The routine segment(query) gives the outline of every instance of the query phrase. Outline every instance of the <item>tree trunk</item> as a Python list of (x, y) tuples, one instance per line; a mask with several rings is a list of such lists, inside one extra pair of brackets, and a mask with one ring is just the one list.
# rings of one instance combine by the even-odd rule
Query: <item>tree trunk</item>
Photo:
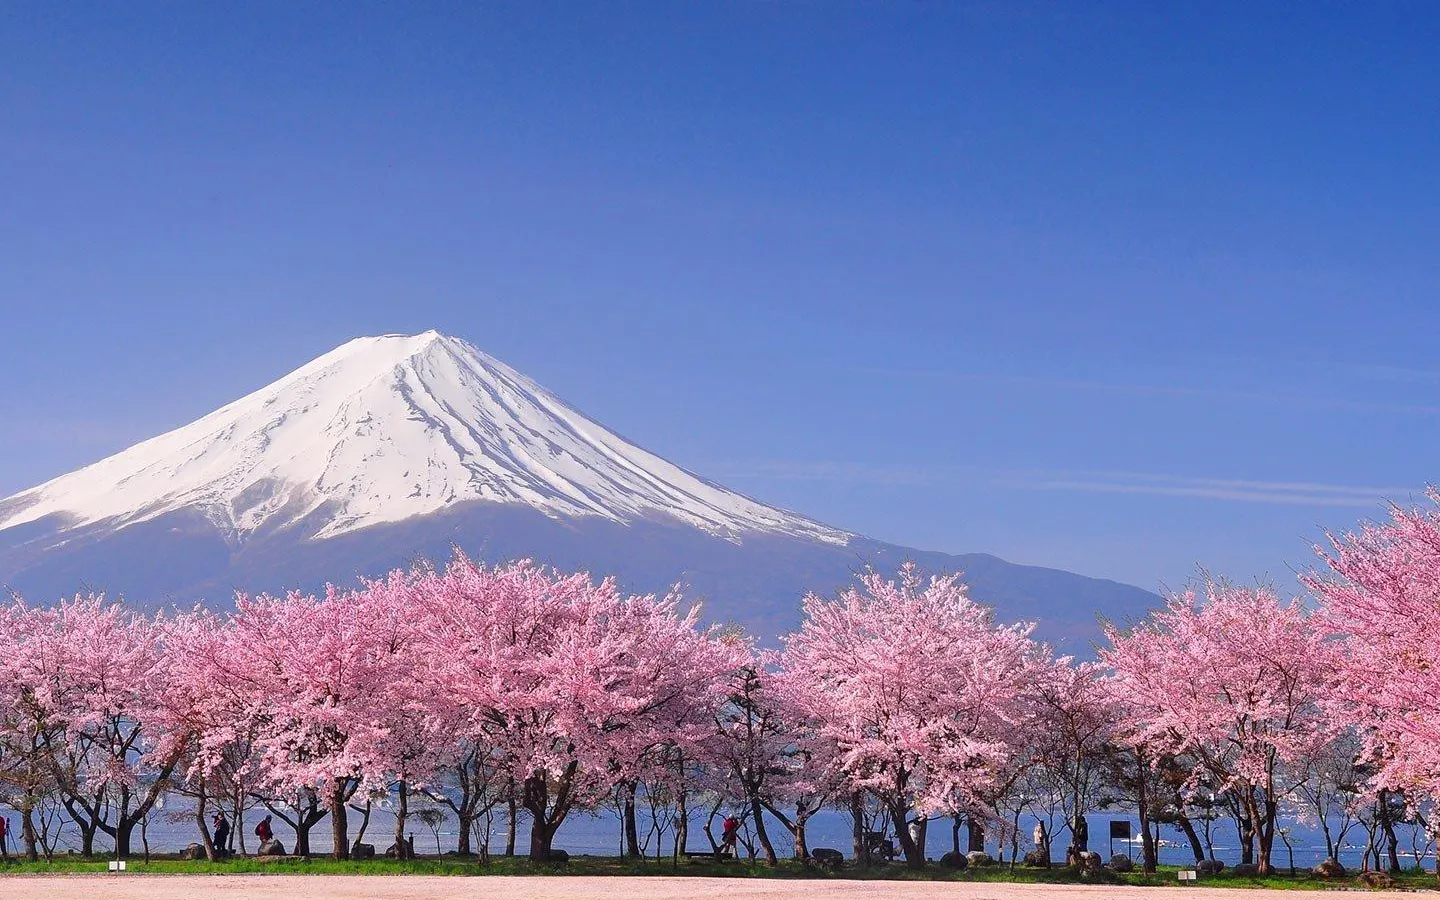
[(758, 798), (752, 798), (751, 806), (757, 838), (764, 852), (767, 865), (773, 867), (778, 865), (778, 860), (764, 823), (761, 803)]
[(795, 858), (802, 861), (808, 860), (809, 856), (808, 845), (806, 835), (806, 820), (797, 818), (794, 825), (793, 831), (795, 850)]
[(117, 820), (115, 828), (115, 855), (123, 860), (131, 855), (132, 834), (135, 821), (128, 816), (122, 816)]
[(195, 821), (201, 837), (201, 842), (205, 852), (207, 860), (213, 862), (217, 860), (217, 852), (206, 822), (206, 813), (207, 809), (205, 796), (202, 794), (197, 801), (195, 811)]
[(957, 813), (952, 816), (952, 824), (951, 828), (952, 834), (952, 851), (959, 856), (961, 852), (960, 834), (963, 823), (962, 817)]
[[(241, 856), (248, 856), (245, 834), (244, 813), (244, 807), (243, 798), (236, 798), (233, 805), (235, 827), (232, 833), (232, 842), (238, 843), (238, 851)], [(142, 839), (144, 836), (144, 829), (142, 824)]]
[(625, 856), (631, 859), (639, 859), (641, 855), (639, 847), (636, 811), (636, 788), (634, 784), (629, 784), (624, 787), (625, 792), (622, 807), (622, 821), (624, 834)]
[(1267, 801), (1263, 810), (1251, 790), (1246, 801), (1248, 805), (1247, 815), (1252, 825), (1252, 833), (1258, 844), (1257, 872), (1262, 876), (1273, 874), (1274, 871), (1271, 858), (1273, 846), (1275, 805)]
[(887, 803), (896, 833), (906, 859), (907, 867), (914, 869), (921, 869), (924, 865), (924, 860), (916, 843), (911, 839), (906, 820), (907, 809), (898, 802)]
[(1242, 818), (1239, 822), (1239, 833), (1241, 848), (1241, 864), (1254, 864), (1254, 832), (1248, 821)]
[(530, 859), (542, 862), (550, 860), (553, 837), (556, 829), (547, 824), (543, 812), (537, 816), (532, 809), (532, 823), (530, 841)]
[(22, 829), (22, 839), (24, 844), (26, 860), (33, 862), (38, 861), (39, 857), (37, 845), (37, 835), (34, 824), (33, 813), (33, 802), (30, 797), (26, 797), (21, 811)]
[(1177, 818), (1177, 823), (1185, 834), (1190, 845), (1196, 863), (1205, 860), (1205, 851), (1198, 834), (1189, 818), (1180, 814)]
[(397, 804), (395, 818), (395, 829), (394, 836), (397, 859), (410, 859), (409, 845), (405, 837), (405, 826), (408, 813), (408, 786), (405, 780), (400, 779), (397, 786)]
[(972, 816), (967, 819), (968, 837), (968, 852), (985, 851), (985, 833), (983, 821), (977, 819)]
[(570, 761), (563, 775), (557, 781), (556, 794), (552, 804), (546, 773), (537, 770), (523, 785), (523, 805), (532, 818), (530, 849), (530, 858), (535, 861), (545, 862), (550, 859), (554, 835), (565, 819), (570, 807), (570, 791), (575, 774), (578, 770), (578, 763)]
[(514, 858), (516, 845), (518, 806), (517, 801), (512, 790), (507, 802), (508, 814), (505, 856)]
[(337, 780), (331, 789), (328, 801), (332, 827), (332, 858), (336, 860), (345, 860), (350, 858), (350, 847), (348, 837), (348, 814), (343, 782)]
[(474, 819), (473, 812), (457, 813), (457, 825), (459, 832), (457, 839), (457, 852), (462, 858), (472, 856), (471, 843), (471, 831), (473, 827)]
[(852, 820), (852, 847), (853, 857), (862, 870), (870, 867), (871, 862), (868, 843), (865, 833), (865, 823), (862, 794), (858, 791), (851, 794), (849, 803)]
[(680, 791), (677, 800), (677, 813), (675, 843), (674, 865), (678, 868), (679, 858), (687, 851), (688, 839), (688, 806), (685, 791)]

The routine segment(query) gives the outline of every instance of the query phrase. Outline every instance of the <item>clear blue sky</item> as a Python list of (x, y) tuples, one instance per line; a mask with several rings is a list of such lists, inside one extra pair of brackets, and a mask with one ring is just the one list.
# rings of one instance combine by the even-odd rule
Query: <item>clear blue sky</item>
[(1150, 586), (1182, 583), (1198, 563), (1243, 580), (1309, 563), (1308, 543), (1440, 478), (1440, 13), (1432, 3), (583, 3), (482, 4), (0, 4), (0, 495), (12, 493), (190, 420), (356, 335), (437, 328), (472, 340), (638, 443), (752, 495), (882, 539), (945, 551), (982, 551)]

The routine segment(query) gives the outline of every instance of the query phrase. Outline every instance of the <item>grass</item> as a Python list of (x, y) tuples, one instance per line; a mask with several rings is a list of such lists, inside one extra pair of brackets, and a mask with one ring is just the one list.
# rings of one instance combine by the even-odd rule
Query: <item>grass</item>
[[(138, 858), (128, 861), (129, 874), (180, 875), (229, 874), (400, 875), (474, 876), (551, 874), (570, 875), (675, 875), (724, 878), (806, 878), (1074, 884), (1088, 882), (1073, 870), (1060, 867), (1037, 869), (994, 866), (955, 872), (932, 863), (919, 872), (898, 864), (877, 866), (867, 870), (846, 869), (837, 873), (820, 872), (786, 859), (774, 868), (746, 862), (719, 862), (704, 858), (683, 859), (676, 868), (669, 860), (640, 862), (612, 857), (576, 856), (567, 864), (538, 864), (522, 857), (493, 857), (487, 866), (472, 859), (425, 857), (409, 860), (378, 859), (337, 861), (324, 857), (267, 859), (239, 858), (224, 862), (192, 861), (156, 855), (148, 862)], [(1219, 887), (1313, 890), (1355, 886), (1353, 877), (1328, 881), (1306, 874), (1240, 878), (1228, 872), (1202, 880), (1205, 885)], [(48, 861), (29, 862), (12, 858), (0, 863), (0, 874), (14, 875), (106, 873), (108, 859), (64, 856)], [(1111, 875), (1102, 883), (1186, 887), (1177, 880), (1177, 867), (1167, 866), (1151, 876), (1137, 873)], [(1434, 888), (1438, 885), (1435, 874), (1411, 871), (1398, 876), (1401, 888)]]

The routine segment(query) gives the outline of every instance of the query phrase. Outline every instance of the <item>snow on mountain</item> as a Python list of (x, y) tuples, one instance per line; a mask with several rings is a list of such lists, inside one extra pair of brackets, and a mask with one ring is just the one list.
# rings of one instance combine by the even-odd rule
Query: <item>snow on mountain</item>
[(471, 501), (528, 506), (552, 518), (594, 517), (622, 524), (641, 520), (676, 521), (736, 543), (748, 535), (778, 535), (844, 546), (853, 536), (766, 505), (704, 480), (628, 442), (573, 409), (528, 378), (463, 341), (432, 331), (413, 336), (389, 335), (353, 340), (269, 385), (190, 424), (0, 502), (0, 531), (43, 520), (60, 522), (63, 531), (98, 525), (118, 529), (182, 510), (198, 511), (230, 538), (304, 522), (309, 537), (323, 539), (442, 512)]

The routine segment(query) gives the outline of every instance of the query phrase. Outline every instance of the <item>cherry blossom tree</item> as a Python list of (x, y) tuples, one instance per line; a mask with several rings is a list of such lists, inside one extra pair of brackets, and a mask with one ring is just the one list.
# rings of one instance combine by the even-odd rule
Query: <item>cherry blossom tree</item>
[(1243, 588), (1207, 579), (1202, 594), (1188, 592), (1171, 598), (1166, 607), (1128, 632), (1110, 625), (1105, 631), (1112, 646), (1101, 651), (1101, 660), (1113, 670), (1112, 686), (1125, 711), (1123, 740), (1152, 759), (1163, 754), (1190, 761), (1193, 784), (1208, 776), (1214, 789), (1234, 796), (1258, 843), (1257, 865), (1262, 873), (1273, 872), (1271, 858), (1278, 808), (1289, 790), (1286, 768), (1310, 756), (1329, 738), (1331, 727), (1321, 707), (1333, 679), (1334, 648), (1306, 614), (1299, 600), (1283, 601), (1267, 588)]
[(23, 854), (32, 862), (39, 857), (36, 815), (44, 800), (58, 791), (52, 754), (65, 728), (44, 675), (53, 669), (56, 650), (52, 639), (55, 609), (30, 607), (19, 597), (0, 613), (0, 652), (7, 661), (7, 677), (0, 681), (0, 783), (3, 787), (5, 802), (19, 813)]
[[(85, 595), (62, 601), (48, 611), (30, 610), (19, 613), (30, 649), (15, 677), (29, 686), (37, 719), (46, 718), (54, 728), (48, 737), (51, 764), (66, 805), (84, 831), (98, 829), (114, 838), (117, 856), (129, 856), (132, 833), (161, 797), (183, 750), (184, 731), (175, 727), (169, 710), (170, 656), (164, 652), (165, 621), (136, 615), (99, 595)], [(113, 820), (103, 817), (106, 809), (113, 813)]]
[[(1322, 604), (1321, 624), (1342, 641), (1335, 700), (1337, 717), (1359, 724), (1365, 757), (1375, 766), (1374, 785), (1433, 797), (1440, 796), (1440, 648), (1434, 638), (1440, 631), (1440, 508), (1392, 507), (1390, 522), (1367, 522), (1351, 533), (1332, 537), (1329, 548), (1317, 548), (1329, 572), (1311, 572), (1303, 579)], [(1440, 494), (1434, 487), (1427, 493), (1432, 503), (1440, 503)]]
[(872, 570), (862, 575), (859, 585), (841, 592), (834, 600), (808, 594), (801, 629), (786, 639), (779, 674), (794, 705), (817, 734), (833, 743), (848, 792), (869, 791), (885, 806), (910, 866), (924, 866), (921, 850), (908, 834), (908, 816), (963, 811), (984, 816), (1000, 773), (1022, 737), (1019, 727), (1027, 717), (1023, 696), (1039, 654), (1026, 626), (996, 626), (990, 610), (971, 601), (958, 574), (924, 578), (913, 565), (905, 565), (893, 581)]
[[(1095, 805), (1104, 786), (1106, 767), (1106, 748), (1114, 736), (1114, 726), (1118, 711), (1114, 700), (1102, 681), (1103, 672), (1097, 663), (1078, 663), (1065, 656), (1042, 670), (1031, 689), (1036, 718), (1033, 729), (1033, 750), (1038, 768), (1053, 781), (1067, 825), (1073, 834), (1076, 822)], [(1073, 848), (1066, 859), (1074, 859)], [(1049, 846), (1039, 849), (1048, 853)]]
[(240, 596), (208, 667), (214, 680), (223, 684), (232, 724), (218, 736), (222, 744), (233, 730), (254, 734), (264, 788), (271, 797), (295, 796), (300, 804), (296, 823), (312, 821), (322, 803), (331, 821), (334, 857), (346, 858), (349, 854), (346, 802), (360, 789), (386, 785), (394, 771), (398, 742), (391, 737), (395, 716), (406, 713), (394, 693), (413, 682), (412, 657), (399, 648), (408, 647), (413, 617), (385, 605), (376, 588), (347, 593), (331, 587), (322, 598), (293, 593), (283, 598)]
[(521, 802), (531, 816), (530, 857), (548, 860), (554, 835), (571, 811), (600, 803), (617, 783), (640, 780), (646, 773), (644, 762), (658, 744), (711, 732), (714, 710), (722, 698), (724, 679), (743, 659), (738, 641), (698, 631), (698, 609), (680, 615), (677, 596), (625, 596), (611, 579), (595, 584), (585, 572), (566, 576), (525, 562), (490, 569), (460, 556), (443, 572), (415, 579), (412, 585), (426, 619), (427, 677), (435, 678), (471, 710), (472, 735), (493, 747), (520, 790)]

